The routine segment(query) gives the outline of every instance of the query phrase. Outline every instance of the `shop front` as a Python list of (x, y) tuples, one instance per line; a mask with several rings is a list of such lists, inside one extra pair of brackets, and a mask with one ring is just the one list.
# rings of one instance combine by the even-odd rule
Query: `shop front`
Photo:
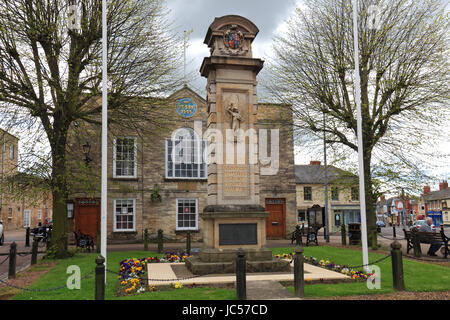
[(440, 227), (443, 222), (442, 215), (442, 211), (427, 211), (427, 217), (429, 217), (433, 219), (433, 223), (436, 227)]
[(332, 221), (332, 231), (339, 231), (342, 225), (348, 226), (348, 224), (355, 223), (361, 223), (360, 209), (359, 205), (333, 205), (331, 209), (332, 219), (329, 221)]

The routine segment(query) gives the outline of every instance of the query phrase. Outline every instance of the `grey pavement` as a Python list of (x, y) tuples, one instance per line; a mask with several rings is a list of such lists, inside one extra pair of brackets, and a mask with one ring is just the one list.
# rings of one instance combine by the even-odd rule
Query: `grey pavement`
[[(5, 231), (5, 241), (3, 245), (4, 246), (0, 246), (0, 253), (2, 254), (9, 253), (10, 249), (10, 244), (15, 241), (17, 245), (17, 252), (31, 252), (32, 238), (30, 236), (30, 246), (28, 247), (25, 246), (25, 237), (26, 233), (25, 229), (20, 229), (18, 230)], [(24, 270), (30, 266), (31, 258), (31, 254), (27, 255), (16, 255), (16, 273)], [(0, 255), (0, 278), (4, 278), (7, 277), (9, 266), (9, 259), (5, 260), (7, 256)], [(41, 243), (39, 245), (39, 251), (45, 250), (45, 246)], [(38, 255), (38, 258), (42, 256), (43, 255)]]
[(246, 281), (247, 296), (247, 300), (301, 300), (293, 294), (277, 281), (271, 280), (261, 280), (257, 281)]

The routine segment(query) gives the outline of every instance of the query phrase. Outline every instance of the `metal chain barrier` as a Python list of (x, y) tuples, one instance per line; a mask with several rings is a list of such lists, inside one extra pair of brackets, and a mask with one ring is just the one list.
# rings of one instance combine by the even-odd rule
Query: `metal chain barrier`
[[(65, 288), (67, 288), (67, 284), (60, 286), (52, 288), (44, 289), (34, 289), (26, 288), (14, 285), (6, 281), (0, 279), (0, 282), (10, 287), (26, 291), (35, 292), (46, 292), (59, 290)], [(82, 280), (87, 279), (89, 276), (95, 272), (95, 270), (92, 271), (88, 273), (79, 280)]]
[[(373, 262), (369, 262), (368, 264), (357, 266), (350, 266), (342, 265), (342, 268), (354, 269), (363, 267), (371, 265), (373, 265), (386, 259), (392, 256), (391, 255), (390, 253), (389, 255), (379, 259)], [(290, 261), (291, 264), (294, 260), (294, 258), (293, 257)]]
[(355, 269), (371, 265), (373, 265), (387, 259), (387, 258), (391, 257), (391, 254), (389, 254), (389, 255), (375, 261), (371, 262), (367, 263), (369, 264), (365, 264), (358, 266), (350, 266), (342, 265), (343, 268), (354, 269)]
[(6, 257), (0, 264), (1, 265), (6, 262), (9, 258), (9, 255), (7, 256)]
[(377, 235), (385, 239), (393, 241), (398, 240), (405, 240), (407, 239), (403, 237), (389, 238), (384, 236), (380, 234)]

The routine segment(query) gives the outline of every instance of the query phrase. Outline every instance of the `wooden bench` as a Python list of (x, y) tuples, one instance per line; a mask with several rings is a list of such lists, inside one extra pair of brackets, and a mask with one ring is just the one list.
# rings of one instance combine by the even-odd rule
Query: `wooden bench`
[(81, 233), (81, 231), (77, 231), (79, 232), (74, 232), (75, 237), (76, 247), (84, 248), (91, 252), (91, 250), (94, 250), (94, 239), (90, 235)]
[(428, 244), (439, 243), (443, 245), (443, 255), (446, 260), (449, 252), (450, 252), (449, 247), (449, 238), (445, 235), (443, 227), (440, 232), (430, 232), (412, 231), (408, 231), (403, 229), (405, 236), (406, 241), (407, 239), (407, 254), (412, 249), (414, 249), (414, 237), (417, 236), (418, 238), (418, 242)]

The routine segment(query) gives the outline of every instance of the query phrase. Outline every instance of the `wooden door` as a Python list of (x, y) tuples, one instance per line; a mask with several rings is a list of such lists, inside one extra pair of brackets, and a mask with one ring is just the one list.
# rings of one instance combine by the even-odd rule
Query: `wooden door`
[(265, 207), (266, 211), (270, 212), (269, 216), (266, 220), (266, 238), (286, 238), (286, 224), (285, 203), (285, 199), (265, 199)]
[(75, 216), (75, 231), (80, 231), (84, 234), (88, 234), (94, 238), (94, 241), (96, 241), (97, 233), (100, 229), (100, 201), (97, 199), (76, 199)]

